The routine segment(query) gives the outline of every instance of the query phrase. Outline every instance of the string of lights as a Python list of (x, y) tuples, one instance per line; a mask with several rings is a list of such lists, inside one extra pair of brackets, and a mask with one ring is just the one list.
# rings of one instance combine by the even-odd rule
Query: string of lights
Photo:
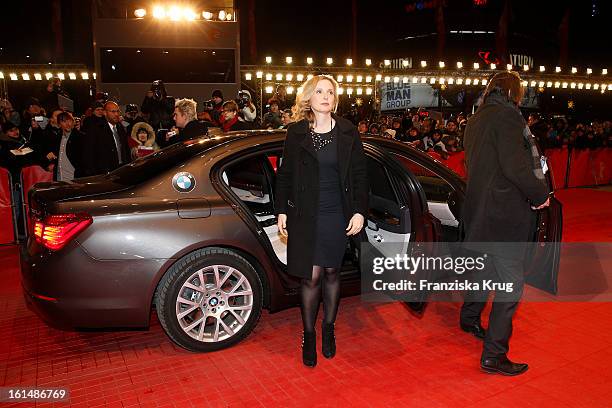
[[(521, 70), (525, 72), (533, 71), (531, 67), (527, 65), (517, 66), (510, 64), (506, 64), (505, 68), (508, 70)], [(567, 72), (573, 74), (578, 74), (578, 68), (574, 66), (564, 69), (556, 65), (553, 72), (558, 73)], [(378, 65), (382, 69), (390, 69), (392, 64), (391, 59), (385, 59)], [(404, 69), (412, 69), (412, 59), (403, 59), (402, 64)], [(486, 69), (486, 65), (475, 61), (471, 66), (473, 70)], [(326, 57), (324, 62), (326, 66), (334, 66), (334, 58), (330, 57)], [(292, 56), (286, 56), (285, 61), (287, 66), (292, 65), (296, 61)], [(313, 57), (305, 57), (306, 66), (311, 67), (315, 62)], [(372, 66), (372, 58), (365, 58), (363, 67), (368, 68)], [(421, 60), (419, 65), (422, 69), (431, 66), (429, 61)], [(463, 69), (468, 67), (463, 62), (457, 61), (455, 65), (457, 69)], [(437, 66), (440, 69), (448, 68), (446, 61), (438, 61)], [(587, 75), (593, 75), (595, 74), (592, 68), (588, 67), (582, 71)], [(351, 67), (355, 66), (352, 58), (345, 59), (345, 65)], [(274, 60), (271, 56), (265, 56), (265, 63), (270, 66)], [(500, 69), (496, 64), (489, 64), (488, 70), (492, 71)], [(537, 70), (542, 73), (547, 71), (546, 66), (540, 65)], [(608, 74), (608, 68), (603, 68), (600, 73), (603, 77)]]
[(9, 70), (8, 71), (0, 70), (0, 80), (4, 80), (7, 79), (13, 81), (37, 81), (48, 80), (55, 77), (59, 78), (61, 80), (83, 80), (87, 81), (91, 79), (95, 80), (97, 76), (95, 72), (82, 71), (78, 72), (68, 71), (48, 71), (42, 72), (38, 71), (24, 70), (17, 71)]
[[(346, 65), (333, 66), (333, 58), (326, 58), (324, 66), (315, 66), (312, 56), (306, 58), (307, 66), (295, 66), (293, 57), (285, 57), (286, 65), (272, 66), (272, 57), (265, 57), (266, 65), (256, 66), (242, 66), (241, 71), (245, 81), (257, 81), (260, 87), (268, 94), (273, 93), (273, 82), (286, 84), (288, 93), (299, 91), (299, 85), (306, 79), (311, 78), (314, 74), (323, 73), (332, 75), (342, 87), (338, 93), (371, 95), (380, 83), (403, 83), (436, 85), (444, 89), (448, 86), (458, 85), (463, 86), (486, 86), (490, 77), (502, 69), (493, 64), (486, 66), (476, 62), (469, 68), (461, 62), (457, 62), (453, 68), (448, 67), (444, 61), (439, 61), (436, 67), (423, 59), (417, 68), (412, 68), (410, 63), (403, 64), (403, 69), (392, 68), (391, 60), (383, 60), (375, 69), (370, 58), (365, 60), (365, 67), (355, 67), (351, 58), (346, 61)], [(599, 74), (594, 74), (593, 68), (586, 68), (583, 75), (578, 73), (578, 68), (574, 67), (563, 69), (558, 66), (548, 70), (544, 65), (535, 70), (526, 65), (519, 68), (508, 63), (504, 69), (522, 71), (523, 85), (543, 91), (547, 88), (589, 90), (604, 92), (612, 90), (612, 84), (606, 81), (608, 70), (603, 68)]]
[[(411, 68), (407, 66), (403, 69), (391, 68), (390, 60), (383, 60), (377, 67), (372, 65), (372, 59), (366, 59), (363, 67), (356, 67), (350, 58), (344, 66), (334, 66), (332, 58), (327, 58), (324, 66), (316, 66), (312, 57), (306, 58), (307, 66), (295, 66), (293, 57), (285, 57), (286, 64), (281, 66), (272, 66), (272, 57), (266, 57), (266, 64), (259, 66), (241, 66), (242, 78), (246, 81), (258, 81), (259, 85), (267, 93), (272, 93), (274, 84), (282, 83), (288, 86), (288, 93), (296, 92), (303, 81), (319, 73), (331, 74), (341, 85), (341, 92), (349, 95), (356, 94), (370, 95), (379, 83), (404, 83), (437, 85), (444, 88), (452, 85), (471, 86), (486, 86), (488, 80), (494, 73), (502, 71), (494, 64), (481, 67), (481, 63), (473, 63), (469, 69), (461, 62), (457, 62), (453, 68), (447, 67), (445, 62), (439, 60), (437, 67), (424, 60), (420, 61), (419, 68)], [(579, 71), (577, 67), (564, 68), (557, 66), (550, 69), (544, 66), (533, 69), (523, 65), (521, 74), (523, 78), (523, 85), (542, 90), (549, 88), (555, 89), (590, 90), (603, 92), (612, 91), (612, 84), (607, 79), (608, 70), (604, 68), (596, 75), (591, 67)], [(0, 80), (21, 81), (41, 81), (56, 77), (62, 80), (97, 80), (97, 73), (82, 69), (43, 69), (39, 67), (32, 68), (21, 66), (19, 67), (0, 67)], [(507, 64), (505, 69), (521, 71), (520, 67)]]

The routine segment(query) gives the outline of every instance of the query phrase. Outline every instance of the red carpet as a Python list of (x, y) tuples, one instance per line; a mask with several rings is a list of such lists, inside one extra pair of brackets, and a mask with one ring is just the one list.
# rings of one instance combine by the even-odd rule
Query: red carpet
[(556, 192), (557, 198), (564, 204), (564, 231), (563, 240), (566, 242), (612, 242), (612, 191), (607, 191), (591, 189), (570, 189), (566, 190), (561, 190)]
[[(459, 304), (432, 303), (422, 319), (413, 318), (400, 303), (380, 304), (362, 303), (358, 297), (343, 300), (337, 325), (338, 355), (332, 361), (320, 358), (316, 369), (302, 367), (299, 348), (301, 324), (298, 309), (293, 309), (272, 315), (264, 313), (254, 333), (237, 347), (209, 354), (193, 354), (177, 348), (165, 336), (155, 317), (150, 331), (75, 333), (50, 329), (26, 308), (20, 294), (16, 248), (2, 248), (0, 252), (3, 283), (0, 287), (0, 386), (68, 386), (72, 392), (71, 407), (109, 406), (176, 407), (264, 406), (293, 407), (333, 406), (370, 407), (388, 406), (397, 407), (612, 407), (612, 303), (523, 303), (517, 315), (510, 357), (530, 364), (529, 372), (516, 378), (481, 374), (478, 365), (482, 343), (460, 331), (457, 325)], [(558, 194), (565, 205), (564, 241), (611, 241), (612, 192), (573, 189)]]

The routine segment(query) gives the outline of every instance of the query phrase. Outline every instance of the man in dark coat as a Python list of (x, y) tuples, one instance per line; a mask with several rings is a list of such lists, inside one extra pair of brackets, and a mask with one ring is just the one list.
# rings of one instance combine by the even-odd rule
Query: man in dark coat
[(75, 121), (71, 113), (67, 112), (63, 112), (58, 115), (57, 121), (62, 131), (61, 138), (58, 149), (57, 158), (55, 162), (54, 173), (54, 180), (63, 181), (72, 180), (75, 178), (82, 177), (84, 173), (89, 166), (84, 160), (88, 149), (86, 135), (75, 129), (74, 125)]
[(88, 133), (90, 127), (94, 127), (98, 124), (103, 124), (105, 121), (105, 115), (104, 106), (105, 102), (101, 101), (95, 101), (92, 106), (92, 114), (84, 119), (81, 125), (81, 133)]
[(104, 108), (105, 110), (105, 120), (92, 123), (87, 133), (87, 150), (86, 154), (89, 165), (85, 168), (80, 176), (89, 176), (107, 173), (130, 161), (130, 156), (127, 133), (120, 122), (120, 110), (118, 105), (114, 102), (105, 102)]
[(502, 72), (493, 77), (483, 95), (483, 102), (474, 116), (468, 121), (464, 140), (469, 177), (467, 183), (463, 214), (465, 237), (463, 246), (469, 250), (486, 255), (487, 268), (483, 272), (495, 281), (512, 284), (513, 289), (510, 293), (497, 289), (486, 334), (481, 325), (481, 314), (488, 294), (484, 291), (467, 294), (461, 313), (461, 329), (485, 340), (480, 367), (487, 372), (508, 375), (517, 375), (527, 371), (527, 364), (514, 363), (508, 359), (509, 339), (512, 332), (512, 318), (522, 294), (525, 250), (525, 245), (515, 245), (528, 242), (535, 226), (537, 210), (549, 206), (548, 188), (533, 137), (518, 108), (523, 93), (520, 77), (514, 72)]
[(208, 131), (206, 124), (197, 120), (197, 103), (191, 99), (180, 99), (176, 101), (173, 117), (176, 123), (176, 127), (178, 128), (178, 133), (173, 136), (167, 137), (162, 146), (166, 146), (188, 140), (201, 137), (206, 135)]

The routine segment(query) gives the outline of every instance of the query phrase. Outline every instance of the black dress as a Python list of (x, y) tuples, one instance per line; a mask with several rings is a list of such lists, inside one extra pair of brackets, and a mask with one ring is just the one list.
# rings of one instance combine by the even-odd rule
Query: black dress
[(314, 257), (313, 264), (322, 267), (339, 268), (342, 264), (347, 242), (346, 229), (347, 225), (343, 211), (341, 189), (337, 153), (338, 149), (337, 140), (337, 127), (334, 127), (330, 132), (321, 134), (313, 133), (313, 143), (317, 152), (317, 156), (319, 167), (319, 202), (317, 220)]

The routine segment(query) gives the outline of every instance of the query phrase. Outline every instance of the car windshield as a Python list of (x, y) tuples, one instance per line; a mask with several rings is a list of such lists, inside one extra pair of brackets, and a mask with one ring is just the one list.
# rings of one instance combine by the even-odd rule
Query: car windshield
[(129, 186), (138, 184), (150, 179), (187, 160), (213, 147), (236, 139), (236, 137), (213, 137), (207, 139), (203, 138), (199, 139), (190, 140), (169, 146), (154, 153), (137, 159), (128, 164), (118, 168), (107, 175), (105, 177), (114, 183)]

